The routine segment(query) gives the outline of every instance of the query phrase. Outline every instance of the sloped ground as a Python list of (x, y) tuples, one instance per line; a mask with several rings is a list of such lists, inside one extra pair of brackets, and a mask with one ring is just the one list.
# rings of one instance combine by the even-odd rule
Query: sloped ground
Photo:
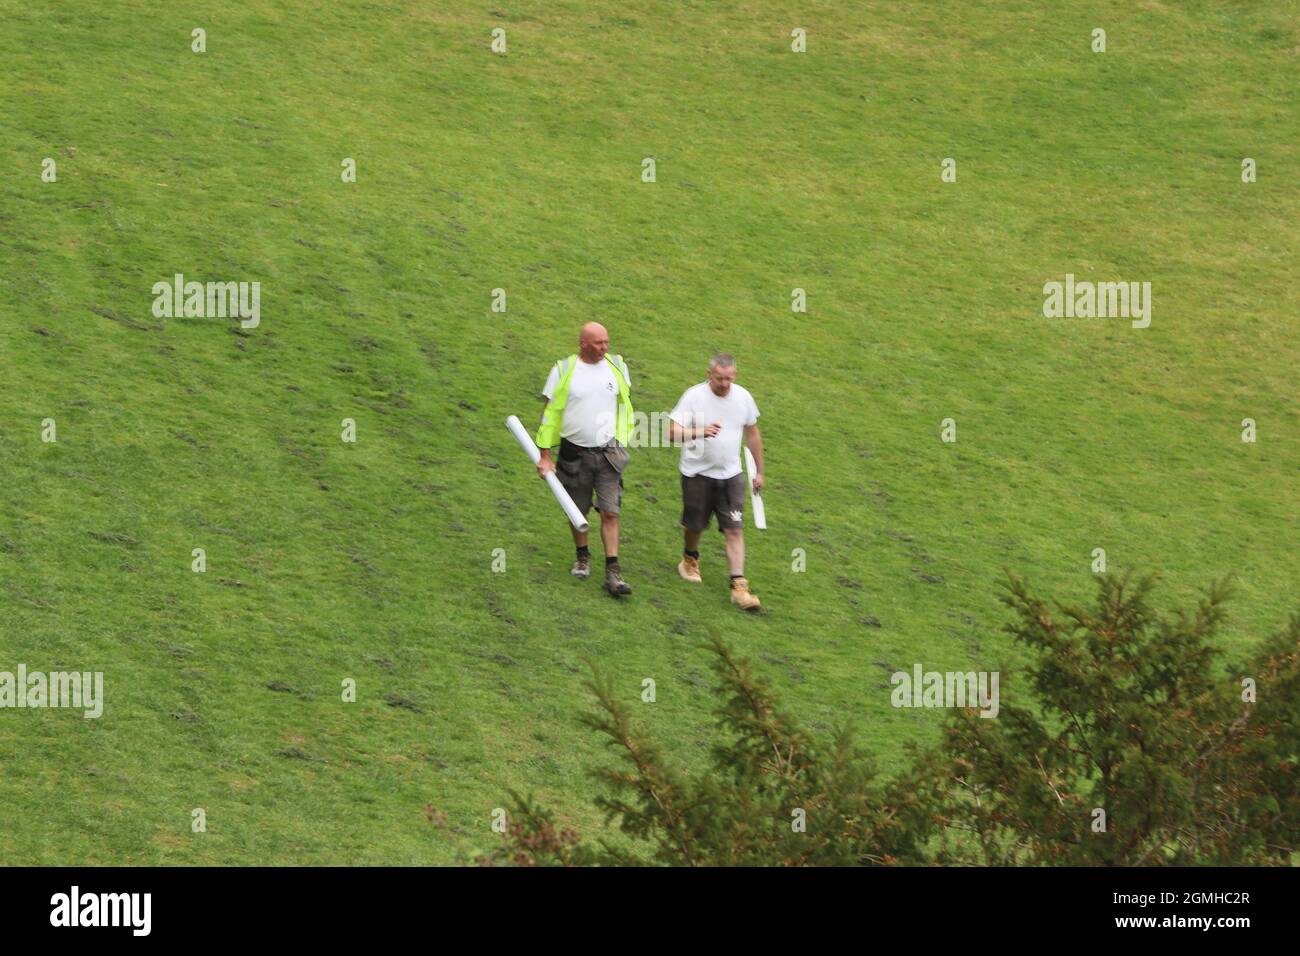
[[(1297, 280), (1297, 3), (856, 5), (535, 3), (121, 4), (93, 10), (0, 1), (0, 344), (6, 388), (0, 389), (0, 669), (104, 671), (107, 703), (98, 721), (63, 710), (0, 710), (0, 830), (8, 863), (429, 863), (455, 859), (420, 808), (443, 807), (466, 849), (488, 846), (490, 814), (511, 787), (534, 792), (584, 833), (600, 829), (584, 770), (603, 759), (599, 741), (577, 725), (587, 655), (638, 699), (645, 676), (658, 685), (642, 719), (693, 766), (704, 758), (709, 728), (705, 627), (719, 625), (814, 727), (854, 718), (887, 771), (936, 729), (940, 712), (891, 710), (887, 675), (898, 668), (1003, 670), (1015, 665), (995, 587), (1005, 566), (1064, 598), (1090, 595), (1092, 549), (1104, 547), (1112, 570), (1162, 571), (1171, 602), (1232, 571), (1240, 576), (1229, 649), (1243, 652), (1297, 605)], [(721, 543), (708, 535), (702, 589), (679, 581), (675, 451), (642, 449), (628, 471), (623, 561), (636, 595), (619, 605), (565, 573), (572, 554), (561, 517), (500, 423), (513, 412), (534, 423), (545, 372), (589, 318), (604, 320), (633, 370), (637, 409), (666, 412), (716, 348), (732, 350), (764, 416), (770, 531), (749, 534), (749, 573), (768, 613), (744, 618), (727, 606)], [(1151, 282), (1153, 321), (1043, 318), (1043, 283), (1065, 277)], [(193, 279), (261, 282), (261, 322), (154, 317), (152, 286), (179, 273)], [(807, 290), (808, 314), (791, 313), (793, 288)], [(508, 312), (490, 312), (492, 289), (507, 289)], [(808, 53), (790, 51), (794, 27), (807, 29)], [(506, 29), (507, 54), (488, 49), (493, 28)], [(940, 181), (942, 158), (957, 159), (957, 182)], [(1241, 442), (1242, 418), (1257, 420), (1258, 442)], [(957, 443), (939, 441), (942, 419), (957, 421)], [(1240, 181), (1244, 157), (1257, 160), (1258, 182)], [(192, 809), (206, 810), (207, 833), (191, 833)], [(1090, 51), (1093, 28), (1107, 30), (1107, 52)], [(206, 549), (207, 572), (191, 572), (192, 549)], [(657, 182), (641, 182), (643, 158), (656, 159)], [(193, 28), (206, 29), (206, 53), (191, 52)], [(356, 160), (357, 182), (341, 182), (343, 159)]]

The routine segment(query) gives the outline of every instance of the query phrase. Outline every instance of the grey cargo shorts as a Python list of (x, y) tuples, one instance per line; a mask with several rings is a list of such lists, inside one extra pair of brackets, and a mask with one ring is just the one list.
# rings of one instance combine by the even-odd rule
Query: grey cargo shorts
[[(610, 449), (599, 447), (586, 448), (563, 439), (556, 467), (557, 476), (579, 511), (585, 516), (591, 508), (594, 496), (597, 510), (604, 513), (619, 514), (623, 487), (621, 471), (610, 462)], [(620, 448), (615, 460), (626, 461), (626, 451)]]

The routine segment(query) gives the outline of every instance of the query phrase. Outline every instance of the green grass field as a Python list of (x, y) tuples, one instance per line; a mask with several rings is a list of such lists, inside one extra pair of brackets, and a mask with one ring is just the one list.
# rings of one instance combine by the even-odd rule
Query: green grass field
[[(533, 793), (586, 835), (603, 831), (586, 771), (606, 759), (601, 741), (575, 721), (589, 707), (584, 656), (615, 678), (686, 767), (703, 767), (711, 730), (705, 628), (716, 624), (814, 729), (853, 719), (886, 773), (902, 767), (907, 742), (932, 740), (944, 712), (891, 709), (887, 674), (898, 668), (1010, 670), (1016, 663), (996, 589), (1006, 567), (1062, 599), (1092, 596), (1091, 550), (1104, 547), (1111, 571), (1161, 572), (1165, 601), (1185, 603), (1214, 577), (1239, 575), (1227, 651), (1243, 654), (1300, 604), (1300, 419), (1295, 398), (1300, 306), (1300, 3), (661, 3), (307, 3), (43, 5), (0, 0), (0, 342), (5, 384), (0, 391), (0, 669), (104, 671), (106, 705), (98, 721), (67, 710), (0, 710), (0, 862), (12, 864), (433, 864), (458, 857), (421, 808), (442, 807), (467, 853), (491, 845), (490, 815), (512, 788)], [(511, 412), (536, 425), (542, 380), (588, 319), (602, 320), (631, 368), (638, 411), (668, 411), (717, 347), (733, 351), (763, 414), (769, 531), (748, 533), (750, 579), (768, 610), (750, 618), (728, 606), (720, 535), (706, 535), (701, 589), (680, 581), (676, 450), (638, 449), (627, 473), (622, 561), (635, 595), (620, 604), (566, 573), (573, 554), (562, 516), (501, 423)], [(151, 287), (181, 272), (189, 279), (261, 282), (261, 326), (214, 318), (154, 318)], [(1043, 318), (1043, 283), (1065, 277), (1151, 282), (1153, 320)], [(643, 677), (657, 681), (657, 703), (639, 704)], [(507, 290), (508, 312), (490, 312), (492, 289)], [(506, 29), (508, 53), (489, 50), (493, 28)], [(807, 29), (807, 53), (791, 52), (793, 28)], [(791, 312), (793, 288), (806, 289), (808, 313)], [(956, 419), (958, 442), (940, 441), (942, 419)], [(191, 572), (192, 548), (206, 549), (207, 573)], [(940, 181), (943, 158), (957, 159), (957, 182)], [(1107, 52), (1091, 52), (1092, 28), (1107, 30)], [(1258, 442), (1242, 443), (1242, 419), (1257, 420)], [(204, 808), (208, 832), (191, 833), (192, 809)], [(207, 30), (206, 53), (191, 52), (193, 28)], [(657, 182), (641, 182), (643, 158), (656, 159)], [(357, 182), (341, 182), (343, 159), (356, 159)], [(343, 418), (356, 420), (356, 443), (340, 440)]]

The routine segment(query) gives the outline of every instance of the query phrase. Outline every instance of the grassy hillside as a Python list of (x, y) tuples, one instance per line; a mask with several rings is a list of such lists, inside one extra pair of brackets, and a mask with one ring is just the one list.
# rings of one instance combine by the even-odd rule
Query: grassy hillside
[[(6, 863), (434, 863), (455, 857), (420, 808), (442, 806), (468, 849), (489, 844), (489, 815), (511, 787), (533, 792), (584, 833), (600, 829), (584, 770), (603, 758), (598, 739), (578, 726), (586, 655), (639, 697), (643, 677), (658, 683), (642, 719), (697, 766), (709, 732), (705, 626), (718, 625), (815, 727), (854, 718), (887, 771), (936, 730), (941, 712), (891, 710), (887, 674), (897, 668), (1008, 670), (1015, 664), (995, 586), (1006, 566), (1062, 597), (1091, 595), (1091, 549), (1105, 547), (1112, 570), (1162, 571), (1171, 602), (1230, 571), (1240, 575), (1229, 650), (1242, 653), (1300, 604), (1300, 415), (1298, 409), (1300, 3), (828, 3), (394, 2), (42, 5), (0, 0), (0, 356), (0, 669), (104, 671), (105, 716), (0, 709), (0, 822)], [(703, 589), (680, 581), (676, 451), (641, 449), (628, 469), (623, 564), (636, 594), (621, 604), (567, 575), (572, 549), (559, 513), (501, 424), (511, 412), (535, 423), (545, 373), (590, 318), (602, 320), (633, 371), (637, 409), (666, 412), (717, 347), (733, 351), (764, 416), (770, 531), (748, 533), (750, 577), (768, 612), (747, 618), (727, 606), (720, 536), (706, 536)], [(179, 272), (192, 279), (261, 282), (261, 326), (214, 318), (154, 318), (151, 287)], [(1043, 285), (1065, 276), (1152, 283), (1153, 321), (1043, 318)], [(792, 288), (807, 290), (808, 314), (791, 313)], [(808, 53), (790, 51), (794, 27), (807, 29)], [(493, 28), (506, 29), (507, 54), (488, 49)], [(1241, 182), (1242, 158), (1258, 161), (1258, 182)], [(492, 289), (507, 290), (508, 312), (490, 312)], [(207, 811), (208, 832), (190, 833), (194, 807)], [(957, 182), (940, 182), (943, 158), (957, 159)], [(1092, 28), (1107, 30), (1107, 52), (1090, 51)], [(207, 573), (191, 572), (192, 548), (206, 549)], [(940, 442), (940, 421), (952, 417), (959, 441)], [(1258, 421), (1258, 442), (1240, 441), (1245, 417)], [(642, 158), (656, 159), (657, 182), (641, 182)], [(357, 703), (340, 701), (343, 679), (356, 679)], [(207, 30), (206, 53), (191, 52), (193, 28)], [(807, 572), (791, 572), (793, 548), (806, 549)], [(340, 441), (343, 418), (356, 420), (357, 442)], [(341, 182), (343, 159), (356, 160), (357, 182)]]

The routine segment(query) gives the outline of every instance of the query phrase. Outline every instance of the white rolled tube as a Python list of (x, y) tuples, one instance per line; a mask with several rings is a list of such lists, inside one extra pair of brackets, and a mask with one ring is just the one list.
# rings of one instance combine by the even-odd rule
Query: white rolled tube
[(756, 463), (749, 449), (745, 447), (744, 452), (748, 473), (748, 481), (751, 499), (754, 524), (755, 528), (765, 530), (767, 526), (762, 495), (754, 489), (753, 479), (756, 472)]
[[(588, 524), (553, 471), (546, 475), (546, 482), (571, 524), (580, 532), (587, 532)], [(535, 466), (540, 462), (540, 452), (532, 438), (524, 428), (517, 416), (511, 415), (505, 421), (506, 426)]]

